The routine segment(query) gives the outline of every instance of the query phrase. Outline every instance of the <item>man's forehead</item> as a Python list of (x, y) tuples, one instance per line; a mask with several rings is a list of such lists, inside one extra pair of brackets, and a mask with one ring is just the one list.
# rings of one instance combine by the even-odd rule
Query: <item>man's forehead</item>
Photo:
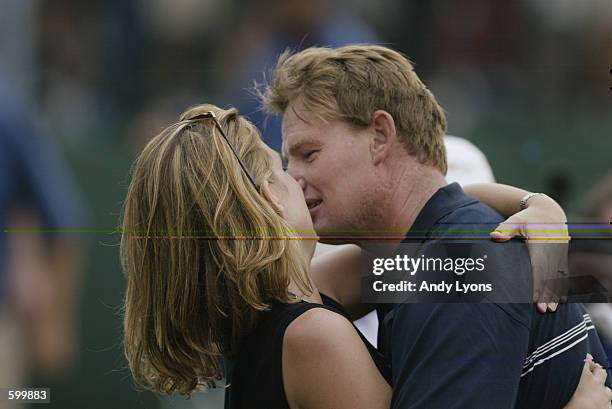
[(292, 131), (297, 128), (298, 130), (300, 129), (309, 128), (316, 124), (316, 116), (312, 114), (309, 110), (305, 109), (301, 103), (297, 102), (288, 105), (282, 117), (282, 126), (283, 134), (287, 131)]
[(307, 111), (302, 108), (294, 106), (294, 104), (290, 104), (283, 116), (282, 125), (282, 154), (285, 158), (293, 150), (305, 144), (317, 143), (319, 131), (315, 117)]

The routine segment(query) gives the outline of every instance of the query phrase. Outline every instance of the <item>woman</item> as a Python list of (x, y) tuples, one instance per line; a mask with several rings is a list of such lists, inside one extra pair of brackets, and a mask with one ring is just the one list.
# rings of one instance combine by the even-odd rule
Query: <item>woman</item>
[[(182, 115), (179, 122), (167, 128), (149, 142), (135, 163), (124, 209), (121, 257), (127, 276), (125, 307), (125, 352), (133, 375), (137, 382), (159, 392), (188, 394), (202, 387), (213, 387), (222, 375), (219, 358), (226, 357), (226, 371), (231, 383), (226, 391), (226, 406), (230, 408), (389, 408), (391, 391), (380, 356), (362, 340), (348, 319), (324, 304), (315, 283), (308, 273), (316, 238), (301, 188), (283, 169), (278, 155), (263, 144), (255, 127), (233, 110), (222, 110), (211, 105), (201, 105), (190, 109)], [(574, 397), (593, 396), (604, 393), (595, 364), (586, 363), (583, 379)], [(292, 231), (310, 232), (296, 236)]]

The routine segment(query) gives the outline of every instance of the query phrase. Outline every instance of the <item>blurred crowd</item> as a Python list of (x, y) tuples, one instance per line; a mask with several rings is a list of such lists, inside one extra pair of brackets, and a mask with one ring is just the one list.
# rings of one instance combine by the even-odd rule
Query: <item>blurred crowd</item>
[[(33, 386), (52, 387), (51, 407), (178, 407), (220, 407), (223, 393), (209, 396), (206, 403), (163, 400), (134, 390), (122, 356), (120, 310), (124, 281), (117, 256), (119, 236), (115, 232), (128, 178), (130, 161), (145, 142), (189, 105), (204, 102), (236, 106), (262, 129), (265, 140), (273, 147), (280, 148), (279, 118), (266, 117), (259, 108), (255, 86), (264, 82), (277, 57), (285, 48), (300, 49), (314, 45), (337, 46), (349, 43), (380, 42), (404, 53), (414, 62), (416, 70), (447, 112), (450, 133), (468, 139), (484, 152), (498, 181), (549, 194), (566, 208), (570, 220), (606, 225), (612, 220), (612, 179), (603, 177), (611, 170), (612, 134), (612, 3), (608, 0), (541, 0), (537, 1), (363, 0), (105, 0), (4, 0), (0, 14), (0, 220), (4, 231), (0, 237), (0, 387)], [(605, 234), (572, 250), (575, 268), (610, 272), (612, 268), (612, 249)], [(607, 303), (601, 309), (601, 334), (612, 341), (612, 314)]]

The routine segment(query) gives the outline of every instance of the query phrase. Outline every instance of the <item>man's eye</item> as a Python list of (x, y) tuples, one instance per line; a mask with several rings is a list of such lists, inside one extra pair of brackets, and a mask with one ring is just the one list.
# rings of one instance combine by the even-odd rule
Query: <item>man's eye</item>
[(306, 160), (311, 160), (313, 159), (313, 155), (317, 152), (319, 151), (317, 150), (310, 150), (312, 151), (308, 151), (303, 154), (303, 159)]

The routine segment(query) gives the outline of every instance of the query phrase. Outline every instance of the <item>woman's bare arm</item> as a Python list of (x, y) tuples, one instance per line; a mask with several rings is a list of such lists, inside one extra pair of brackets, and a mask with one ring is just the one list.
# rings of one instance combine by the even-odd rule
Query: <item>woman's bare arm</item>
[[(479, 200), (493, 208), (503, 216), (509, 218), (521, 212), (520, 203), (521, 199), (531, 192), (515, 187), (507, 185), (494, 183), (483, 183), (463, 186), (464, 191), (470, 195), (477, 197)], [(565, 224), (567, 220), (565, 213), (559, 204), (551, 198), (543, 194), (539, 194), (531, 197), (527, 203), (527, 207), (537, 208), (538, 212), (545, 220), (530, 220), (528, 221), (535, 224), (544, 222), (549, 223)]]
[(588, 356), (584, 365), (579, 384), (570, 401), (563, 409), (607, 409), (611, 408), (612, 392), (605, 384), (607, 373), (601, 366), (592, 361), (592, 357)]
[(475, 184), (466, 186), (464, 190), (495, 209), (501, 214), (508, 219), (502, 223), (490, 234), (495, 241), (506, 241), (516, 236), (527, 238), (527, 246), (530, 255), (534, 280), (534, 300), (540, 312), (555, 311), (558, 302), (564, 295), (562, 285), (568, 272), (568, 250), (569, 234), (567, 226), (567, 217), (561, 206), (551, 198), (543, 194), (534, 195), (528, 201), (524, 210), (520, 209), (520, 200), (531, 192), (518, 188), (500, 184)]

